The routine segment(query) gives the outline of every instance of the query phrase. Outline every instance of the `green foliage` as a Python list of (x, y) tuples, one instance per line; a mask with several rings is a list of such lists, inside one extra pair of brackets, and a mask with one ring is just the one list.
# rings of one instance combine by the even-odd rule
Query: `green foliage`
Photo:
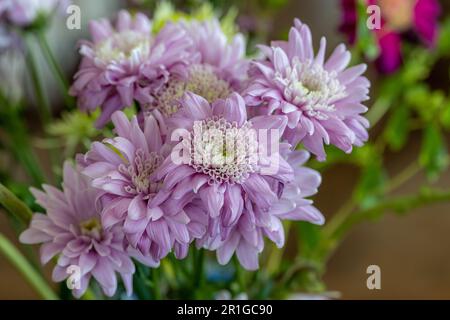
[(405, 144), (407, 140), (410, 131), (409, 120), (411, 115), (409, 109), (404, 105), (398, 105), (393, 112), (387, 124), (385, 131), (384, 130), (385, 139), (392, 150), (399, 151)]
[(379, 202), (382, 198), (384, 193), (384, 189), (387, 179), (387, 175), (381, 163), (377, 161), (370, 161), (364, 169), (362, 170), (360, 180), (357, 186), (355, 193), (355, 197), (360, 206), (364, 208), (370, 207), (374, 205)]
[(441, 113), (439, 117), (440, 121), (440, 122), (445, 129), (450, 130), (450, 99), (446, 99), (448, 100), (444, 103), (443, 102)]
[[(56, 145), (60, 145), (64, 146), (65, 152), (65, 156), (68, 157), (73, 156), (77, 150), (77, 148), (81, 146), (85, 149), (89, 148), (90, 142), (96, 137), (101, 136), (110, 136), (111, 132), (106, 129), (99, 130), (95, 126), (95, 122), (100, 113), (99, 109), (90, 114), (85, 113), (78, 110), (69, 111), (62, 114), (61, 119), (53, 121), (47, 128), (49, 135), (55, 137), (58, 141)], [(56, 146), (54, 141), (48, 140), (48, 147)]]
[(449, 56), (450, 54), (450, 19), (446, 19), (442, 24), (440, 27), (440, 32), (438, 44), (438, 53), (441, 55), (445, 56)]
[(448, 166), (448, 154), (445, 141), (443, 136), (439, 127), (433, 124), (429, 124), (425, 129), (423, 133), (422, 144), (420, 154), (419, 161), (421, 165), (425, 170), (429, 178), (434, 179), (438, 178), (440, 173), (444, 171)]
[[(177, 10), (169, 1), (162, 1), (157, 4), (153, 18), (153, 32), (156, 33), (169, 21), (191, 20), (204, 21), (211, 20), (217, 16), (214, 8), (212, 4), (208, 2), (203, 2), (200, 6), (196, 7), (188, 12)], [(229, 39), (238, 32), (238, 29), (235, 22), (238, 14), (236, 7), (232, 7), (227, 10), (225, 15), (220, 20), (222, 29)]]

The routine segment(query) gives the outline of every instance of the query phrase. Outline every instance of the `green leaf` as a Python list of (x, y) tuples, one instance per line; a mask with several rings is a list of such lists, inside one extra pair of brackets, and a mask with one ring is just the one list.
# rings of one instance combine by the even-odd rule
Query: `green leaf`
[(431, 179), (435, 179), (443, 171), (447, 168), (448, 164), (448, 154), (444, 138), (441, 133), (439, 127), (433, 124), (429, 124), (424, 131), (419, 159), (419, 163), (426, 170), (427, 176)]
[(410, 113), (409, 109), (405, 106), (400, 105), (393, 112), (388, 122), (384, 133), (386, 141), (391, 149), (397, 151), (401, 149), (404, 145), (407, 140), (409, 133), (409, 123)]

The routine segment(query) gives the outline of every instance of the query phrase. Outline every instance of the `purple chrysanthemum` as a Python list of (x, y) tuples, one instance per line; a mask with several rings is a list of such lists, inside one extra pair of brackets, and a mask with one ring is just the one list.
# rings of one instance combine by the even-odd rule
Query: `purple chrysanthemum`
[(211, 102), (228, 97), (234, 91), (240, 91), (246, 76), (248, 62), (245, 58), (245, 38), (240, 34), (236, 34), (232, 39), (228, 39), (222, 30), (218, 21), (216, 19), (208, 21), (185, 21), (178, 23), (179, 27), (185, 31), (187, 37), (191, 40), (189, 63), (184, 74), (174, 74), (162, 90), (155, 95), (156, 98), (152, 107), (158, 109), (166, 115), (170, 115), (176, 112), (180, 105), (179, 100), (185, 92), (192, 92), (203, 97), (208, 101)]
[(98, 120), (97, 125), (101, 126), (108, 122), (113, 112), (132, 105), (135, 99), (144, 106), (154, 101), (153, 94), (161, 88), (168, 80), (170, 75), (178, 72), (183, 73), (183, 66), (188, 54), (186, 50), (190, 44), (189, 39), (181, 28), (169, 23), (154, 37), (151, 33), (151, 22), (145, 15), (138, 13), (133, 17), (126, 11), (120, 11), (114, 28), (107, 19), (91, 22), (90, 27), (92, 42), (85, 41), (81, 45), (80, 53), (84, 56), (79, 69), (75, 77), (75, 81), (70, 91), (72, 95), (77, 96), (79, 107), (84, 110), (92, 110), (100, 106), (102, 110), (102, 115)]
[(368, 139), (367, 129), (370, 123), (360, 115), (368, 110), (361, 102), (368, 99), (370, 82), (362, 75), (366, 68), (363, 64), (346, 69), (350, 59), (350, 54), (343, 44), (339, 45), (328, 60), (324, 62), (326, 40), (322, 38), (318, 54), (314, 56), (311, 33), (309, 27), (296, 18), (295, 26), (291, 28), (288, 42), (281, 41), (273, 42), (272, 47), (260, 46), (265, 58), (253, 62), (250, 72), (250, 84), (246, 91), (246, 100), (249, 105), (260, 108), (261, 112), (266, 112), (270, 114), (285, 114), (288, 118), (288, 125), (284, 136), (291, 144), (295, 145), (300, 142), (320, 160), (324, 160), (326, 156), (323, 144), (332, 144), (347, 152), (351, 152), (353, 145), (360, 146)]
[[(156, 173), (157, 179), (164, 179), (163, 189), (172, 194), (175, 199), (193, 198), (186, 212), (197, 212), (197, 217), (207, 228), (205, 233), (196, 244), (211, 250), (217, 250), (219, 263), (227, 263), (236, 248), (239, 261), (246, 269), (257, 269), (257, 256), (263, 247), (263, 235), (280, 243), (279, 238), (282, 232), (281, 225), (271, 208), (286, 196), (284, 191), (292, 183), (296, 183), (295, 170), (282, 156), (281, 151), (290, 148), (287, 144), (276, 145), (272, 143), (265, 143), (268, 134), (278, 133), (278, 138), (283, 134), (287, 121), (285, 116), (266, 115), (247, 119), (246, 106), (242, 97), (234, 92), (225, 100), (219, 100), (211, 104), (203, 98), (192, 93), (187, 93), (181, 101), (182, 107), (170, 120), (172, 129), (172, 140), (179, 135), (184, 138), (175, 145), (170, 157), (167, 157)], [(295, 205), (289, 208), (294, 211)], [(318, 187), (313, 183), (312, 188)]]
[(20, 235), (20, 242), (30, 244), (42, 244), (40, 251), (42, 264), (47, 264), (53, 257), (58, 256), (57, 264), (53, 271), (53, 280), (59, 282), (70, 276), (68, 270), (71, 266), (80, 267), (81, 277), (79, 283), (79, 288), (75, 288), (73, 292), (76, 297), (80, 297), (86, 290), (92, 277), (97, 280), (106, 295), (111, 296), (115, 293), (117, 286), (116, 272), (120, 274), (127, 289), (129, 295), (132, 290), (132, 275), (135, 270), (134, 266), (126, 251), (124, 235), (121, 228), (115, 227), (107, 229), (103, 226), (100, 220), (100, 209), (96, 205), (97, 191), (90, 186), (90, 179), (82, 175), (67, 162), (64, 166), (64, 176), (63, 191), (47, 185), (43, 186), (45, 192), (34, 189), (31, 190), (39, 205), (46, 209), (47, 215), (39, 213), (34, 214), (29, 228)]
[(80, 164), (84, 167), (83, 173), (92, 178), (92, 185), (101, 191), (99, 198), (103, 204), (102, 221), (104, 225), (108, 227), (116, 225), (122, 226), (130, 245), (129, 252), (138, 259), (149, 266), (157, 266), (160, 260), (164, 257), (174, 248), (176, 257), (181, 258), (186, 257), (188, 245), (191, 241), (190, 228), (195, 233), (196, 225), (183, 210), (184, 206), (191, 198), (184, 198), (175, 203), (166, 201), (171, 195), (162, 189), (162, 182), (155, 179), (156, 171), (170, 151), (164, 143), (164, 120), (157, 111), (146, 117), (141, 128), (135, 115), (130, 122), (123, 112), (118, 111), (111, 116), (117, 136), (111, 139), (105, 139), (102, 143), (94, 142), (89, 152), (83, 157), (79, 157)]
[(272, 204), (261, 223), (256, 217), (261, 214), (254, 205), (249, 204), (246, 208), (246, 212), (242, 215), (225, 240), (210, 238), (209, 240), (217, 249), (217, 256), (219, 263), (224, 264), (228, 263), (234, 252), (243, 266), (249, 270), (254, 270), (258, 268), (258, 255), (264, 250), (264, 235), (272, 241), (280, 248), (284, 246), (285, 240), (285, 235), (282, 220), (305, 221), (320, 225), (324, 223), (324, 218), (320, 212), (312, 205), (313, 201), (305, 198), (313, 195), (317, 193), (317, 189), (321, 182), (321, 177), (319, 173), (302, 165), (309, 159), (309, 153), (305, 151), (290, 151), (286, 150), (284, 154), (288, 163), (294, 168), (294, 180), (286, 184), (282, 191), (278, 201)]

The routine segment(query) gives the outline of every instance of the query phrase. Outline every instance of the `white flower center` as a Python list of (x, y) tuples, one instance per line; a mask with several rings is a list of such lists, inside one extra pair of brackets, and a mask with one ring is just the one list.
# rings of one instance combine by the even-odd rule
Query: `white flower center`
[(136, 62), (141, 61), (149, 55), (151, 43), (150, 36), (133, 30), (125, 30), (127, 31), (118, 32), (99, 43), (95, 48), (97, 58), (107, 63), (110, 62), (119, 62), (127, 59), (131, 59)]
[(222, 118), (215, 117), (210, 119), (194, 122), (193, 131), (188, 139), (182, 140), (186, 148), (190, 153), (190, 160), (189, 164), (197, 171), (210, 176), (210, 183), (220, 183), (224, 182), (233, 183), (241, 183), (248, 177), (250, 173), (255, 172), (258, 158), (258, 145), (256, 137), (256, 132), (251, 127), (250, 123), (246, 122), (242, 127), (238, 128), (236, 123), (231, 123)]
[(276, 74), (276, 81), (280, 82), (285, 89), (284, 94), (286, 99), (293, 104), (298, 106), (302, 111), (306, 112), (308, 116), (323, 120), (328, 119), (328, 113), (335, 111), (334, 103), (340, 99), (346, 96), (345, 87), (338, 81), (336, 72), (328, 72), (322, 66), (311, 61), (301, 62), (296, 58), (294, 58), (293, 67), (288, 69), (284, 78), (281, 74)]
[(160, 184), (151, 182), (150, 177), (153, 172), (157, 169), (162, 162), (163, 158), (155, 152), (149, 153), (144, 152), (142, 149), (138, 149), (135, 153), (135, 158), (133, 163), (131, 163), (127, 166), (124, 164), (119, 165), (119, 172), (129, 178), (131, 183), (125, 187), (125, 191), (133, 195), (142, 194), (147, 197), (155, 193), (159, 190)]
[(173, 78), (168, 83), (156, 96), (155, 102), (152, 107), (157, 108), (165, 114), (170, 115), (177, 111), (179, 107), (179, 100), (185, 92), (189, 91), (201, 96), (211, 103), (219, 99), (223, 99), (229, 96), (231, 92), (229, 83), (219, 78), (216, 74), (211, 66), (197, 64), (190, 67), (187, 81)]

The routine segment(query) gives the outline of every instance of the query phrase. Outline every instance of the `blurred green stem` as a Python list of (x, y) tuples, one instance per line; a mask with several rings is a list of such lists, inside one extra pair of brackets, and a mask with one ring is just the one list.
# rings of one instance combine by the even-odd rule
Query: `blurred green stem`
[(65, 76), (50, 47), (46, 38), (44, 30), (40, 30), (36, 32), (36, 39), (40, 46), (44, 56), (50, 68), (55, 76), (57, 82), (63, 95), (65, 103), (69, 107), (73, 107), (74, 103), (72, 97), (68, 96), (69, 87), (69, 83)]
[(94, 292), (89, 286), (86, 291), (81, 298), (83, 300), (97, 300), (96, 294)]
[(42, 123), (44, 130), (51, 118), (51, 110), (49, 102), (43, 87), (42, 82), (40, 78), (36, 60), (31, 43), (31, 40), (28, 36), (26, 40), (27, 45), (26, 60), (27, 66), (30, 72), (31, 80), (33, 84), (36, 99), (36, 103)]
[(35, 290), (43, 299), (50, 300), (58, 300), (57, 296), (42, 277), (39, 274), (24, 257), (20, 252), (4, 235), (0, 234), (0, 251), (10, 262), (22, 275)]
[(154, 300), (161, 300), (160, 280), (160, 275), (159, 270), (158, 268), (155, 268), (151, 270), (152, 278), (152, 291)]
[[(323, 233), (326, 238), (331, 237), (335, 233), (354, 211), (357, 207), (357, 204), (353, 197), (348, 200), (332, 218), (329, 223), (326, 224), (323, 229)], [(398, 174), (391, 179), (384, 190), (384, 194), (387, 194), (395, 190), (405, 183), (414, 176), (420, 171), (420, 167), (416, 160), (414, 161)]]
[(8, 142), (8, 146), (12, 154), (14, 154), (17, 160), (20, 161), (35, 185), (40, 185), (44, 182), (44, 177), (37, 158), (32, 149), (27, 136), (27, 130), (22, 119), (20, 117), (19, 110), (16, 106), (11, 106), (5, 97), (0, 94), (0, 100), (6, 112), (3, 116), (4, 117), (3, 126), (6, 128), (10, 138)]
[(372, 106), (367, 113), (367, 119), (369, 120), (371, 128), (375, 127), (376, 125), (383, 117), (389, 109), (391, 99), (387, 97), (381, 96), (381, 97), (377, 99), (375, 103)]
[(8, 189), (4, 185), (0, 183), (0, 204), (12, 215), (16, 217), (25, 225), (29, 224), (33, 214), (31, 210), (18, 198)]
[(239, 285), (240, 291), (239, 293), (246, 292), (248, 288), (247, 289), (246, 283), (245, 276), (243, 272), (242, 268), (237, 257), (235, 255), (233, 258), (233, 261), (235, 269), (235, 276), (236, 280)]
[(194, 290), (198, 288), (202, 285), (203, 280), (204, 264), (204, 249), (200, 249), (198, 250), (194, 250), (193, 269), (193, 288)]
[(393, 191), (398, 188), (405, 183), (410, 179), (420, 172), (421, 168), (418, 162), (414, 161), (409, 165), (397, 175), (389, 181), (388, 185), (386, 186), (385, 191), (386, 194)]
[(387, 211), (393, 211), (394, 213), (401, 214), (416, 208), (422, 207), (430, 204), (450, 201), (450, 190), (444, 190), (446, 191), (426, 189), (416, 194), (389, 199), (371, 208), (364, 209), (347, 216), (345, 220), (341, 223), (327, 239), (322, 248), (321, 256), (326, 260), (339, 243), (339, 239), (353, 226), (358, 223), (369, 219), (373, 219), (377, 218)]
[[(286, 246), (281, 247), (283, 248), (278, 248), (274, 243), (270, 248), (270, 252), (267, 260), (267, 264), (266, 269), (270, 276), (271, 275), (272, 275), (279, 271), (279, 270), (284, 253)], [(286, 242), (288, 238), (289, 240), (290, 228), (291, 230), (291, 225), (290, 221), (285, 221), (284, 223), (285, 235)]]

